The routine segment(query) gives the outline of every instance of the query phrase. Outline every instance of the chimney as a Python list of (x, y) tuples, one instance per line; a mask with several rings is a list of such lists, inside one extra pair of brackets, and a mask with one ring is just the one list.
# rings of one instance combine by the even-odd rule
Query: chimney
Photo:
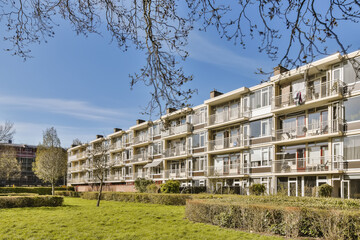
[(137, 125), (142, 123), (146, 121), (145, 120), (139, 119), (137, 119), (136, 122)]
[(119, 128), (114, 128), (114, 133), (121, 131), (123, 130)]
[(172, 108), (167, 108), (166, 113), (169, 114), (176, 111), (178, 109)]
[(210, 92), (210, 98), (214, 98), (223, 94), (223, 93), (220, 92), (215, 90), (214, 88), (214, 90)]
[(9, 144), (12, 144), (12, 140), (10, 138), (8, 141)]
[(284, 73), (288, 71), (289, 71), (289, 70), (280, 65), (276, 66), (278, 67), (274, 67), (274, 76)]
[(103, 138), (103, 135), (96, 135), (96, 139)]

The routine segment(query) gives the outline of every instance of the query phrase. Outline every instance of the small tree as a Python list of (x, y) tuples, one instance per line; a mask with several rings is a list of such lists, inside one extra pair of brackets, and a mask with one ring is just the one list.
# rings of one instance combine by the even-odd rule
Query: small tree
[(102, 193), (103, 185), (107, 174), (114, 164), (110, 161), (109, 156), (110, 145), (109, 142), (104, 139), (103, 140), (103, 141), (95, 143), (94, 143), (92, 147), (88, 149), (88, 156), (92, 163), (92, 170), (93, 176), (95, 183), (99, 183), (98, 194), (97, 205), (95, 206), (99, 207)]
[(166, 183), (162, 184), (161, 185), (161, 192), (164, 193), (179, 193), (180, 191), (180, 182), (178, 181), (172, 180), (168, 180)]
[(135, 181), (135, 189), (140, 192), (143, 193), (147, 191), (147, 186), (153, 184), (154, 182), (153, 180), (149, 180), (144, 178), (137, 178)]
[(54, 187), (55, 183), (59, 180), (59, 178), (63, 177), (67, 170), (67, 156), (66, 152), (62, 147), (61, 149), (60, 140), (57, 135), (56, 129), (52, 127), (47, 129), (43, 133), (43, 143), (38, 145), (35, 162), (33, 164), (33, 170), (36, 175), (41, 179), (45, 181), (50, 183), (52, 187), (52, 195), (54, 195)]
[(11, 122), (7, 121), (3, 124), (5, 125), (0, 125), (0, 142), (8, 142), (8, 141), (13, 139), (13, 134), (14, 136), (15, 132), (13, 125), (15, 125)]
[(266, 187), (264, 185), (260, 184), (255, 184), (251, 185), (249, 189), (251, 194), (256, 195), (263, 195), (265, 193)]
[(6, 182), (7, 185), (12, 177), (12, 179), (20, 177), (21, 170), (21, 166), (16, 158), (16, 150), (12, 147), (7, 145), (3, 145), (1, 146), (0, 147), (0, 178), (5, 180)]
[(318, 189), (318, 195), (321, 197), (331, 197), (332, 191), (333, 191), (333, 187), (331, 185), (327, 184), (325, 184), (321, 185)]

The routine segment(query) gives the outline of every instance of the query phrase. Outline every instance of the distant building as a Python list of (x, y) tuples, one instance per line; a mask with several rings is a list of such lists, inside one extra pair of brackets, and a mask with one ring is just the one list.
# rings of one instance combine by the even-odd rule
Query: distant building
[[(44, 183), (38, 178), (37, 178), (32, 169), (32, 163), (35, 162), (37, 148), (38, 147), (33, 145), (19, 144), (13, 144), (10, 140), (9, 143), (8, 143), (4, 145), (10, 146), (15, 148), (16, 152), (16, 157), (18, 161), (21, 165), (21, 173), (19, 178), (14, 179), (10, 180), (10, 183), (5, 183), (7, 184), (19, 186), (28, 185), (43, 185)], [(0, 181), (0, 185), (4, 185), (5, 181), (1, 179)]]

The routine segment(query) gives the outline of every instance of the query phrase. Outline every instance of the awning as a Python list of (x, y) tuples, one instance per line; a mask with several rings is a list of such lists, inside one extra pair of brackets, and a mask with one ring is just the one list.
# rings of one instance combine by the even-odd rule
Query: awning
[(162, 159), (157, 159), (152, 162), (145, 165), (144, 168), (154, 167), (158, 166), (161, 162), (162, 164)]

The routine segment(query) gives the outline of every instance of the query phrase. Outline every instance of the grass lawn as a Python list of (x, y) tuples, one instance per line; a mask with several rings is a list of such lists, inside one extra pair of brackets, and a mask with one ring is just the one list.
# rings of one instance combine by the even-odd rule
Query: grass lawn
[(102, 201), (99, 208), (95, 208), (96, 202), (93, 200), (87, 200), (76, 198), (65, 198), (65, 206), (61, 207), (19, 208), (0, 210), (0, 239), (124, 239), (128, 240), (133, 239), (238, 239), (259, 239), (263, 240), (272, 239), (283, 239), (275, 237), (241, 232), (233, 230), (223, 229), (219, 227), (198, 223), (194, 223), (184, 219), (184, 206), (170, 206), (136, 203), (131, 203), (107, 201)]

